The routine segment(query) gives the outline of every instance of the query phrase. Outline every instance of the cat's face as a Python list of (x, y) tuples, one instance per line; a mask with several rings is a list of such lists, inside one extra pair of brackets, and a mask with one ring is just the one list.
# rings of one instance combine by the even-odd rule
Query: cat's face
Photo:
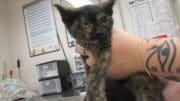
[(62, 19), (68, 29), (73, 37), (78, 40), (94, 41), (101, 40), (105, 40), (109, 37), (111, 33), (111, 29), (113, 24), (112, 15), (112, 7), (114, 3), (114, 0), (110, 0), (109, 2), (102, 5), (96, 5), (86, 6), (76, 9), (77, 8), (72, 9), (68, 8), (64, 8), (58, 5), (56, 5), (56, 6), (60, 12), (62, 17)]

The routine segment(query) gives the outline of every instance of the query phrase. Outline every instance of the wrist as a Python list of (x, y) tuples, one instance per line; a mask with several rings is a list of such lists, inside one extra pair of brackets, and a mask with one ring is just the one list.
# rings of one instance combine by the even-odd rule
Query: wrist
[(145, 62), (144, 57), (144, 52), (142, 46), (143, 48), (142, 44), (143, 46), (144, 41), (145, 40), (141, 39), (135, 37), (134, 40), (136, 41), (132, 44), (134, 44), (134, 48), (135, 52), (134, 51), (135, 57), (134, 61), (135, 60), (137, 60), (133, 62), (135, 62), (134, 65), (135, 63), (135, 68), (136, 70), (134, 71), (139, 72), (145, 72), (145, 65), (144, 60)]
[(146, 66), (146, 57), (145, 59), (146, 53), (145, 48), (146, 44), (146, 40), (142, 39), (141, 40), (141, 41), (138, 46), (139, 56), (141, 63), (142, 64), (140, 68), (140, 71), (145, 72), (149, 75), (149, 77), (153, 78), (151, 77), (153, 77), (150, 72)]

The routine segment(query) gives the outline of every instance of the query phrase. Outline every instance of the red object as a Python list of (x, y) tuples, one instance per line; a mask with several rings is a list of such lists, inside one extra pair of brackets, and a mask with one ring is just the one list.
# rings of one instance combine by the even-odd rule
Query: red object
[(9, 70), (9, 76), (12, 77), (13, 75), (13, 70)]
[(157, 35), (153, 37), (154, 39), (161, 38), (167, 38), (168, 37), (167, 33), (164, 33)]

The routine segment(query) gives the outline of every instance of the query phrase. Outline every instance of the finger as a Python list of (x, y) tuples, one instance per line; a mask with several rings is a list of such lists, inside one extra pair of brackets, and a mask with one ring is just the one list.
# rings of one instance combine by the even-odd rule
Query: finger
[(91, 52), (87, 50), (86, 53), (86, 55), (89, 57), (86, 59), (86, 63), (90, 66), (91, 66), (95, 63), (94, 62), (93, 56)]
[(85, 51), (83, 47), (81, 45), (77, 44), (75, 47), (75, 51), (80, 54), (83, 55), (85, 55)]

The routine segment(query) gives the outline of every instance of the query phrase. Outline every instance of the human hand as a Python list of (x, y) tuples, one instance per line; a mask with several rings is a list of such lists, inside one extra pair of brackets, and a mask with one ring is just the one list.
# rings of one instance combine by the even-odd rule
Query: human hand
[(163, 93), (165, 100), (166, 101), (179, 101), (180, 97), (180, 82), (169, 81), (165, 87), (164, 91), (163, 89)]
[(84, 56), (86, 56), (86, 61), (85, 61), (88, 66), (91, 66), (94, 62), (93, 55), (91, 51), (83, 48), (81, 45), (77, 44), (75, 47), (75, 51), (80, 54)]

